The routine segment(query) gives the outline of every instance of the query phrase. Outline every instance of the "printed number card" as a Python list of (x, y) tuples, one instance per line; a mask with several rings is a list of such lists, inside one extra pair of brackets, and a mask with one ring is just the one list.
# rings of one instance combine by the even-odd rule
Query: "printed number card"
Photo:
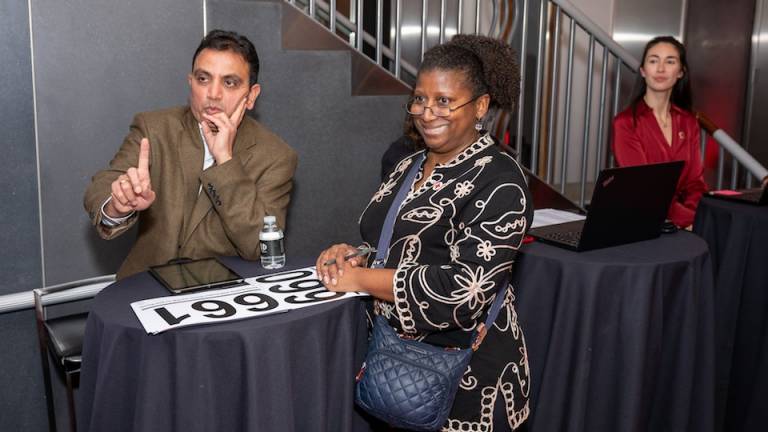
[(156, 334), (171, 329), (180, 327), (248, 318), (278, 313), (322, 303), (360, 296), (368, 296), (359, 292), (339, 293), (328, 291), (317, 278), (316, 270), (314, 266), (284, 272), (264, 275), (246, 279), (245, 284), (232, 288), (149, 299), (131, 303), (131, 306), (147, 333)]

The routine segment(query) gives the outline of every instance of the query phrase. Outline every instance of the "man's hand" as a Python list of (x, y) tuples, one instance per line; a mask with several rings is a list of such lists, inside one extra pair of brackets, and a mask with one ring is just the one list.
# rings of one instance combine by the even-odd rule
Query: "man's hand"
[(142, 138), (140, 148), (138, 167), (132, 167), (128, 169), (126, 173), (119, 176), (111, 185), (111, 199), (104, 208), (105, 213), (109, 216), (115, 218), (123, 217), (134, 211), (139, 211), (144, 210), (150, 207), (156, 198), (156, 193), (152, 190), (149, 169), (150, 145), (147, 138)]
[[(207, 146), (219, 166), (232, 158), (233, 145), (239, 125), (244, 117), (247, 99), (247, 94), (237, 106), (231, 116), (227, 116), (223, 111), (218, 112), (212, 115), (203, 112), (202, 115), (205, 121), (201, 123)], [(209, 123), (213, 124), (217, 130), (215, 132)]]

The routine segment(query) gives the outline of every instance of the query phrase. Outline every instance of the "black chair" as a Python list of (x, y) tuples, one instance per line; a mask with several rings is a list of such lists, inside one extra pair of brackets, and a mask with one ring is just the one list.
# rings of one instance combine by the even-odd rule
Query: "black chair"
[[(116, 280), (114, 275), (107, 275), (33, 290), (37, 329), (42, 363), (50, 432), (56, 432), (56, 420), (51, 373), (49, 365), (49, 358), (56, 368), (57, 376), (62, 376), (65, 382), (68, 406), (70, 431), (76, 432), (76, 423), (74, 399), (74, 389), (79, 385), (79, 373), (82, 360), (81, 354), (86, 321), (88, 313), (80, 311), (73, 313), (69, 309), (81, 302), (94, 296), (102, 289)], [(52, 310), (56, 304), (56, 311)]]

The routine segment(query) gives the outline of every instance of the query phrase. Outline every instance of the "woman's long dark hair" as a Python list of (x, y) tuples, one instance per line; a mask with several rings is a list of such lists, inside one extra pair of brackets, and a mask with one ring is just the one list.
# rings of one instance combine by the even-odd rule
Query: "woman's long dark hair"
[[(675, 47), (678, 53), (683, 74), (681, 78), (677, 80), (672, 90), (670, 101), (675, 105), (687, 111), (692, 111), (692, 96), (689, 77), (690, 73), (687, 61), (685, 46), (672, 36), (660, 36), (654, 38), (647, 43), (643, 52), (641, 67), (645, 64), (646, 57), (649, 50), (654, 46), (660, 43), (667, 43)], [(636, 120), (637, 105), (642, 101), (647, 89), (646, 81), (638, 69), (638, 76), (635, 83), (631, 105), (632, 109), (633, 119)]]

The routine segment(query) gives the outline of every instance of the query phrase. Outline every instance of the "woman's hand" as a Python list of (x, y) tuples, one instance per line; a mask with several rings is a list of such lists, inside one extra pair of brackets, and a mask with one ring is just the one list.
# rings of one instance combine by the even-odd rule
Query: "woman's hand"
[(347, 263), (348, 268), (337, 278), (331, 278), (329, 283), (325, 283), (326, 288), (330, 291), (335, 292), (367, 292), (363, 285), (363, 281), (365, 280), (365, 274), (363, 273), (374, 271), (363, 267), (354, 267), (348, 264)]
[(336, 244), (325, 250), (320, 254), (316, 262), (317, 274), (319, 279), (330, 289), (338, 285), (340, 280), (344, 274), (353, 268), (365, 265), (366, 257), (355, 257), (347, 259), (346, 257), (355, 253), (359, 249), (347, 244)]

